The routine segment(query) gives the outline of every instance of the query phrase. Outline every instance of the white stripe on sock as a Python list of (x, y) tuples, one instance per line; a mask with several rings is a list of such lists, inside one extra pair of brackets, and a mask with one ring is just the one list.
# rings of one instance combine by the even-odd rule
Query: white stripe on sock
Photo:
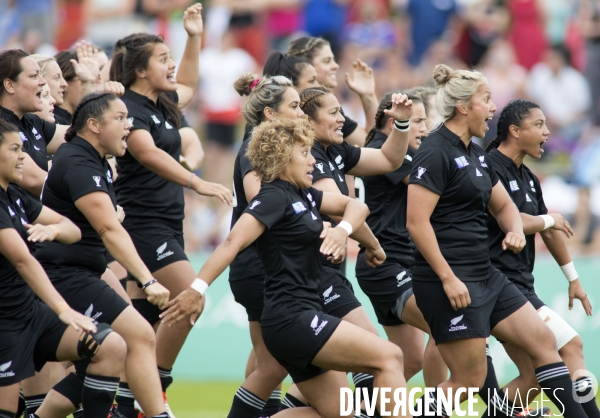
[(266, 403), (259, 398), (254, 395), (250, 392), (240, 387), (236, 393), (236, 396), (245, 403), (261, 410), (263, 409)]

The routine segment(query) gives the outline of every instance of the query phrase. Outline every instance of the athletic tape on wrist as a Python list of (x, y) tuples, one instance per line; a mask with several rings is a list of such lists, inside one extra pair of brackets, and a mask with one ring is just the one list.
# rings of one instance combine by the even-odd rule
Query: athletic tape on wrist
[(345, 221), (342, 220), (342, 221), (338, 223), (337, 227), (339, 227), (345, 230), (349, 236), (352, 234), (353, 230), (352, 226), (349, 222)]
[(544, 229), (545, 230), (550, 228), (554, 226), (555, 222), (554, 218), (552, 216), (548, 215), (539, 215), (544, 221), (545, 224)]
[(209, 286), (206, 282), (199, 278), (196, 278), (190, 287), (202, 295), (204, 295), (206, 291)]
[(571, 262), (567, 264), (560, 267), (563, 273), (569, 282), (571, 282), (578, 279), (578, 274), (574, 266), (574, 264), (571, 260)]

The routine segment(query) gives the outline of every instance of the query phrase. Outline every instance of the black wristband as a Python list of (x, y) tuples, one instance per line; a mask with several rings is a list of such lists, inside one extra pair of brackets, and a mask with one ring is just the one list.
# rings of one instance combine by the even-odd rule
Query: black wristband
[(152, 279), (141, 287), (142, 290), (146, 290), (145, 289), (153, 284), (157, 283), (159, 281), (156, 279)]

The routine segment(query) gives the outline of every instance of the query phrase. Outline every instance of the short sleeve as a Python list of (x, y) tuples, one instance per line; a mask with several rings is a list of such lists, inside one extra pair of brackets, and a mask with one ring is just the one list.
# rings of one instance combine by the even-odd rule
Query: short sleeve
[(395, 186), (399, 184), (410, 174), (412, 165), (412, 155), (406, 154), (401, 167), (394, 171), (385, 175), (386, 178)]
[(488, 166), (488, 171), (489, 173), (492, 186), (493, 187), (497, 184), (500, 179), (495, 169), (494, 168), (494, 163), (488, 159), (487, 158), (486, 163)]
[(448, 158), (445, 152), (439, 147), (430, 146), (425, 148), (421, 147), (414, 156), (411, 169), (409, 183), (421, 185), (441, 196), (446, 186), (449, 179), (449, 172)]
[(322, 203), (323, 195), (323, 191), (312, 187), (308, 189), (310, 194), (312, 195), (316, 204), (317, 211), (318, 209), (319, 211)]
[(358, 125), (357, 122), (356, 122), (344, 114), (343, 110), (341, 110), (342, 115), (344, 116), (345, 120), (343, 124), (342, 131), (343, 137), (344, 139), (351, 135), (356, 129)]
[(128, 120), (132, 125), (130, 129), (132, 131), (140, 129), (145, 130), (151, 132), (149, 114), (143, 110), (143, 107), (141, 107), (132, 101), (127, 101), (126, 104), (128, 111)]
[(44, 141), (47, 145), (51, 142), (56, 132), (56, 129), (57, 125), (53, 123), (50, 123), (42, 119), (39, 119), (40, 125), (41, 130)]
[(84, 165), (85, 160), (81, 163), (76, 164), (68, 170), (67, 174), (64, 178), (69, 194), (73, 202), (86, 195), (97, 191), (101, 191), (110, 194), (107, 184), (106, 173), (99, 168), (91, 167), (88, 165)]
[(34, 222), (39, 216), (43, 208), (42, 202), (38, 199), (33, 198), (31, 195), (18, 187), (16, 187), (18, 195), (25, 211), (28, 222)]
[(284, 216), (286, 207), (286, 198), (280, 191), (275, 188), (269, 186), (265, 187), (263, 186), (259, 192), (249, 204), (244, 213), (250, 214), (263, 224), (269, 229), (275, 225)]
[(13, 228), (13, 225), (11, 221), (10, 215), (8, 211), (7, 203), (5, 202), (0, 202), (1, 206), (0, 207), (0, 229)]
[(344, 167), (343, 171), (346, 173), (356, 166), (360, 160), (361, 152), (361, 148), (353, 146), (345, 142), (342, 142), (341, 146), (345, 153), (344, 160)]
[(326, 178), (333, 178), (333, 174), (329, 159), (326, 154), (319, 149), (312, 147), (311, 152), (316, 161), (313, 167), (314, 168), (312, 173), (313, 179), (313, 183), (321, 179)]
[(185, 116), (183, 115), (184, 114), (180, 115), (180, 129), (182, 128), (186, 128), (190, 127), (190, 126)]

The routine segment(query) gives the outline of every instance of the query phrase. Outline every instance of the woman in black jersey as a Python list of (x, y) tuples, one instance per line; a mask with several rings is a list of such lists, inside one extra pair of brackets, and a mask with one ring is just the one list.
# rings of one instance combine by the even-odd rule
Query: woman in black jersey
[[(315, 142), (312, 148), (312, 154), (316, 160), (313, 175), (313, 187), (325, 191), (349, 195), (349, 189), (345, 181), (345, 174), (361, 176), (384, 174), (392, 172), (400, 167), (405, 156), (408, 144), (408, 132), (409, 120), (412, 114), (412, 103), (405, 95), (398, 93), (392, 96), (392, 108), (383, 112), (395, 120), (400, 129), (393, 129), (388, 139), (380, 149), (354, 147), (345, 142), (341, 131), (344, 120), (339, 103), (334, 95), (323, 87), (306, 89), (301, 94), (301, 108), (306, 113), (315, 133)], [(323, 271), (321, 283), (324, 311), (338, 318), (342, 318), (375, 334), (378, 332), (354, 294), (352, 286), (338, 266), (323, 258)], [(351, 236), (360, 243), (375, 238), (366, 224)], [(356, 374), (353, 379), (358, 387), (372, 387), (372, 377)], [(373, 256), (367, 249), (365, 253), (369, 262)], [(333, 225), (338, 220), (332, 218)]]
[[(21, 129), (20, 134), (24, 143), (24, 151), (28, 154), (25, 160), (23, 182), (19, 185), (34, 195), (39, 197), (48, 169), (48, 155), (52, 155), (64, 141), (64, 135), (68, 127), (63, 125), (49, 123), (30, 113), (39, 111), (43, 108), (40, 96), (46, 83), (40, 74), (40, 68), (36, 61), (22, 50), (13, 49), (0, 52), (0, 79), (3, 83), (0, 87), (0, 118), (15, 124)], [(88, 49), (81, 49), (82, 57), (86, 57), (78, 68), (78, 73), (86, 91), (93, 91), (97, 88), (92, 79), (96, 82), (97, 64), (91, 60), (87, 58)]]
[[(523, 252), (516, 254), (500, 251), (502, 231), (493, 217), (488, 216), (487, 221), (489, 232), (488, 239), (491, 263), (509, 278), (527, 298), (554, 334), (558, 351), (574, 379), (574, 388), (588, 417), (600, 417), (594, 394), (590, 394), (592, 383), (587, 375), (574, 376), (575, 371), (587, 370), (583, 354), (583, 342), (575, 330), (537, 296), (534, 286), (535, 234), (539, 232), (550, 252), (560, 266), (569, 282), (569, 309), (573, 309), (573, 299), (580, 299), (587, 316), (592, 314), (591, 304), (581, 284), (568, 251), (564, 238), (573, 236), (573, 232), (568, 222), (558, 213), (549, 213), (545, 205), (539, 179), (523, 162), (526, 156), (539, 160), (544, 151), (543, 147), (550, 133), (547, 127), (545, 116), (539, 106), (529, 101), (519, 99), (511, 102), (502, 110), (498, 122), (497, 137), (488, 146), (487, 151), (494, 170), (520, 212), (527, 243)], [(520, 375), (503, 388), (511, 402), (515, 401), (516, 388), (522, 394), (533, 388), (538, 388), (531, 393), (529, 400), (536, 397), (540, 386), (536, 380), (534, 370), (526, 353), (509, 343), (505, 343), (504, 347), (519, 369)]]
[[(323, 38), (313, 37), (302, 37), (291, 42), (286, 55), (292, 57), (300, 56), (306, 58), (314, 67), (317, 73), (317, 81), (324, 87), (333, 89), (338, 86), (337, 73), (339, 66), (336, 62), (329, 42)], [(352, 74), (345, 75), (348, 87), (360, 97), (367, 121), (367, 126), (373, 126), (378, 102), (375, 92), (375, 84), (372, 69), (359, 60), (353, 63)], [(344, 115), (345, 119), (342, 131), (345, 141), (353, 145), (363, 146), (367, 132), (354, 121)]]
[[(255, 128), (248, 150), (248, 156), (256, 174), (262, 180), (262, 187), (236, 223), (225, 242), (218, 247), (201, 269), (192, 290), (174, 300), (164, 315), (165, 322), (180, 320), (186, 312), (181, 305), (194, 294), (198, 298), (236, 256), (239, 252), (255, 241), (266, 273), (264, 296), (264, 308), (261, 319), (262, 333), (267, 349), (286, 369), (316, 411), (308, 408), (284, 411), (274, 416), (302, 417), (339, 416), (340, 406), (338, 401), (341, 387), (347, 387), (346, 374), (325, 370), (356, 371), (375, 374), (377, 385), (395, 388), (404, 387), (401, 352), (398, 347), (358, 327), (323, 312), (318, 283), (322, 274), (321, 253), (335, 257), (344, 253), (348, 232), (362, 227), (368, 211), (363, 203), (337, 193), (327, 193), (311, 187), (314, 160), (310, 151), (314, 136), (309, 124), (303, 119), (280, 118), (263, 122)], [(340, 216), (344, 219), (334, 228), (324, 229), (320, 212)], [(373, 252), (379, 247), (375, 238), (365, 243)]]
[[(408, 190), (407, 227), (417, 248), (413, 273), (413, 289), (417, 304), (428, 323), (441, 355), (451, 371), (450, 380), (439, 385), (439, 389), (456, 391), (459, 387), (483, 387), (486, 373), (485, 343), (490, 333), (526, 351), (535, 367), (538, 380), (543, 381), (546, 395), (556, 404), (562, 403), (565, 407), (564, 417), (583, 417), (583, 409), (571, 396), (571, 378), (552, 341), (554, 337), (520, 291), (490, 263), (485, 209), (496, 218), (505, 234), (500, 245), (504, 251), (520, 252), (525, 244), (521, 219), (508, 194), (498, 179), (484, 151), (470, 140), (474, 136), (483, 137), (488, 129), (487, 122), (496, 110), (488, 83), (482, 73), (476, 71), (454, 70), (440, 63), (434, 70), (434, 78), (438, 89), (436, 105), (445, 122), (423, 142), (413, 159)], [(424, 408), (434, 412), (439, 405), (434, 402)], [(498, 396), (496, 392), (490, 396), (493, 403)], [(444, 411), (443, 415), (449, 415), (452, 411)], [(463, 392), (461, 400), (467, 399)]]
[[(188, 187), (200, 194), (217, 197), (225, 203), (231, 204), (231, 192), (221, 185), (205, 182), (180, 165), (181, 137), (178, 131), (180, 121), (178, 107), (182, 107), (191, 101), (198, 79), (200, 41), (203, 28), (201, 14), (202, 4), (196, 4), (185, 10), (183, 23), (188, 35), (185, 51), (175, 78), (175, 66), (161, 37), (147, 34), (134, 34), (118, 41), (111, 62), (111, 79), (122, 83), (127, 88), (122, 98), (127, 107), (132, 125), (126, 154), (117, 158), (119, 177), (115, 184), (117, 197), (126, 214), (123, 225), (130, 235), (142, 259), (156, 278), (169, 289), (173, 298), (190, 285), (194, 278), (194, 270), (184, 251), (182, 224), (184, 213), (183, 187)], [(157, 326), (157, 359), (164, 392), (172, 381), (171, 370), (178, 354), (198, 314), (190, 320), (173, 327)], [(158, 310), (152, 320), (153, 324), (158, 321)]]
[[(229, 280), (231, 289), (236, 301), (246, 308), (255, 356), (251, 356), (249, 360), (255, 360), (256, 368), (250, 373), (235, 395), (229, 417), (234, 418), (272, 415), (272, 411), (265, 406), (276, 387), (280, 384), (287, 374), (285, 370), (273, 357), (265, 347), (260, 327), (260, 320), (263, 310), (264, 283), (266, 274), (258, 254), (256, 245), (254, 243), (238, 253), (231, 263), (229, 271)], [(266, 121), (278, 118), (296, 119), (303, 115), (299, 105), (300, 99), (290, 80), (282, 76), (263, 77), (259, 79), (247, 72), (239, 78), (234, 85), (237, 92), (248, 97), (244, 103), (242, 111), (249, 127), (234, 163), (233, 189), (235, 195), (231, 226), (233, 228), (261, 187), (260, 180), (252, 166), (247, 155), (252, 129)], [(280, 390), (272, 397), (280, 397)]]
[[(23, 174), (22, 168), (25, 157), (19, 127), (0, 119), (0, 236), (0, 418), (14, 418), (19, 396), (19, 382), (31, 376), (48, 361), (76, 360), (84, 357), (91, 358), (83, 388), (82, 398), (89, 411), (86, 417), (106, 418), (113, 399), (105, 395), (115, 395), (126, 349), (122, 339), (103, 324), (97, 327), (91, 318), (87, 318), (71, 309), (52, 285), (41, 266), (32, 255), (33, 244), (48, 241), (55, 241), (65, 244), (73, 244), (81, 238), (81, 233), (71, 221), (46, 207), (13, 183), (18, 183)], [(77, 340), (88, 341), (92, 344), (83, 344)], [(36, 294), (44, 303), (36, 299)]]
[[(408, 181), (412, 160), (427, 132), (426, 122), (427, 118), (424, 105), (420, 98), (407, 93), (408, 99), (412, 101), (412, 116), (410, 120), (408, 150), (401, 167), (391, 173), (374, 176), (365, 176), (356, 183), (362, 182), (364, 201), (371, 211), (367, 223), (379, 241), (386, 254), (386, 261), (381, 265), (374, 269), (367, 265), (361, 256), (365, 249), (360, 250), (356, 266), (356, 277), (361, 288), (370, 299), (379, 322), (383, 327), (390, 341), (399, 346), (404, 354), (404, 373), (407, 381), (423, 368), (424, 331), (429, 332), (429, 328), (416, 304), (412, 290), (411, 271), (414, 260), (414, 245), (406, 227), (406, 196)], [(383, 98), (378, 108), (375, 124), (367, 136), (366, 148), (380, 149), (393, 129), (394, 120), (383, 111), (392, 107), (392, 93), (387, 93)], [(443, 363), (431, 337), (427, 346), (428, 367), (424, 371), (425, 382), (429, 386), (435, 386), (447, 379), (447, 369)]]
[[(95, 93), (85, 97), (74, 111), (72, 126), (64, 137), (68, 143), (60, 147), (54, 157), (54, 163), (44, 187), (43, 204), (74, 220), (82, 231), (82, 241), (69, 247), (52, 243), (41, 243), (36, 250), (36, 257), (44, 267), (56, 288), (75, 309), (101, 322), (108, 323), (124, 338), (128, 348), (125, 366), (126, 380), (129, 384), (132, 392), (150, 416), (166, 417), (160, 382), (155, 363), (155, 338), (153, 330), (143, 317), (100, 278), (106, 268), (106, 250), (135, 277), (142, 283), (150, 301), (164, 307), (168, 301), (169, 292), (157, 282), (138, 255), (129, 236), (117, 219), (116, 208), (111, 169), (105, 155), (121, 155), (125, 152), (130, 123), (127, 119), (127, 110), (123, 102), (110, 93)], [(45, 408), (46, 400), (50, 406), (53, 398), (49, 395), (37, 413), (43, 418), (49, 413)], [(77, 372), (81, 374), (80, 364), (76, 364)], [(72, 408), (78, 405), (74, 402)]]

